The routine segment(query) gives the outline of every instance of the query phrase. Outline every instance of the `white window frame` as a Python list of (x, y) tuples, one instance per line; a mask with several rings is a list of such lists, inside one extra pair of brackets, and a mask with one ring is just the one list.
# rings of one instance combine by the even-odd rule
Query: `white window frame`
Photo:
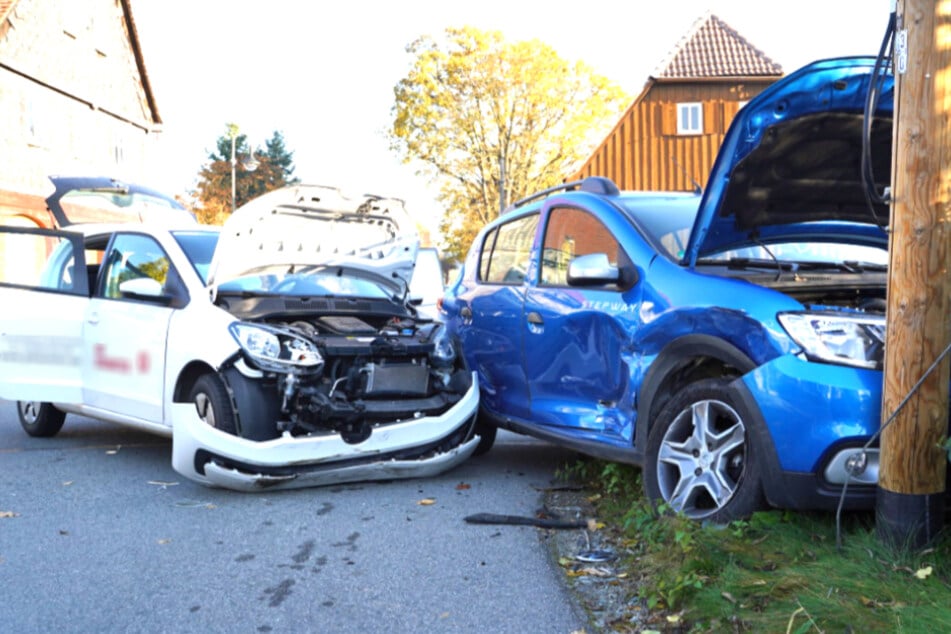
[(683, 102), (676, 104), (677, 112), (677, 135), (698, 135), (703, 133), (703, 102)]

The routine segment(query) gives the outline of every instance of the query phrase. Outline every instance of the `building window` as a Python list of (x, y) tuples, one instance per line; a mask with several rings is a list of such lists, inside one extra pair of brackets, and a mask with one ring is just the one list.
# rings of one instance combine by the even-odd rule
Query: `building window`
[(702, 134), (703, 130), (703, 103), (695, 102), (689, 103), (677, 103), (677, 134), (682, 135)]

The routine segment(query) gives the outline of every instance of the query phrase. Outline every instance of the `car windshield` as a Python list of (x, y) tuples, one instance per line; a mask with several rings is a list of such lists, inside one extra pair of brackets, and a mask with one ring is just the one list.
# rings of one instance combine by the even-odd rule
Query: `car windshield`
[(326, 296), (345, 297), (355, 297), (375, 299), (392, 299), (391, 295), (384, 286), (375, 282), (371, 277), (339, 267), (327, 267), (309, 266), (303, 267), (269, 267), (252, 275), (245, 275), (220, 284), (219, 293), (248, 293), (258, 295), (270, 295), (316, 297)]
[(176, 231), (171, 234), (191, 262), (196, 272), (200, 277), (203, 283), (207, 284), (210, 265), (219, 236), (218, 231)]
[[(707, 262), (725, 262), (740, 260), (756, 260), (804, 263), (843, 263), (880, 266), (886, 266), (888, 261), (887, 250), (878, 247), (826, 241), (789, 241), (747, 247), (725, 251), (706, 258)], [(647, 239), (662, 253), (677, 261), (681, 262), (697, 212), (697, 199), (684, 198), (665, 201), (660, 204), (652, 204), (636, 199), (625, 201), (625, 208), (635, 220)]]
[(888, 255), (886, 250), (877, 247), (829, 242), (786, 242), (731, 250), (716, 254), (704, 259), (710, 261), (759, 260), (805, 263), (849, 263), (882, 267), (887, 266)]
[(624, 209), (628, 212), (647, 239), (652, 243), (657, 250), (676, 261), (681, 260), (697, 213), (699, 201), (699, 197), (684, 197), (660, 201), (649, 201), (645, 199), (631, 199), (622, 202)]

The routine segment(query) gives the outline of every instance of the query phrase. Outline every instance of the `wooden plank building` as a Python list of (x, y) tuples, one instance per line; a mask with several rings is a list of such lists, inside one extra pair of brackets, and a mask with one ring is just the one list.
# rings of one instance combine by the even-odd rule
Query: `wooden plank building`
[(646, 83), (642, 91), (612, 130), (580, 168), (568, 180), (574, 180), (593, 175), (610, 177), (623, 190), (688, 191), (704, 186), (721, 143), (734, 116), (742, 105), (782, 76), (782, 68), (716, 16), (708, 12), (695, 23)]

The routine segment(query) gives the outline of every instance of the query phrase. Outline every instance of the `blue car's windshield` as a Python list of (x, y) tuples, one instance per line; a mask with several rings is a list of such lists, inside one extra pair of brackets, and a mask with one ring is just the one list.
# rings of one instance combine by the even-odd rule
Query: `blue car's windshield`
[[(880, 247), (843, 243), (832, 241), (792, 241), (774, 242), (767, 245), (757, 245), (724, 251), (705, 258), (706, 261), (726, 261), (741, 259), (798, 262), (828, 262), (833, 263), (852, 262), (885, 266), (888, 261), (887, 251)], [(634, 219), (647, 239), (662, 253), (677, 261), (682, 260), (696, 216), (699, 198), (684, 197), (667, 199), (660, 202), (634, 198), (624, 201), (624, 207)]]
[(699, 197), (676, 197), (663, 200), (640, 198), (634, 198), (622, 201), (623, 206), (656, 249), (676, 261), (682, 259), (698, 209)]

